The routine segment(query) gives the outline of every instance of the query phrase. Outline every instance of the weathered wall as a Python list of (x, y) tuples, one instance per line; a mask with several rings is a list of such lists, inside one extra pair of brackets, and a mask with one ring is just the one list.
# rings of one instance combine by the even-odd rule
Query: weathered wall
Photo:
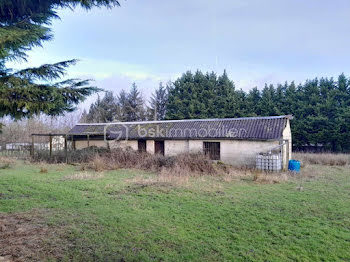
[[(128, 140), (130, 141), (126, 141), (122, 140), (124, 141), (108, 141), (109, 147), (113, 149), (118, 147), (123, 148), (131, 147), (133, 150), (137, 150), (138, 148), (138, 142), (136, 141)], [(89, 143), (90, 146), (105, 147), (107, 147), (106, 141), (105, 143), (104, 140), (90, 140)], [(82, 149), (88, 147), (88, 142), (86, 141), (75, 141), (76, 150), (77, 149)]]
[(230, 140), (189, 140), (171, 141), (167, 140), (165, 143), (165, 155), (170, 156), (175, 155), (181, 153), (203, 153), (203, 142), (220, 142), (220, 160), (227, 163), (237, 166), (242, 166), (255, 167), (256, 155), (261, 152), (264, 152), (278, 145), (280, 143), (277, 141), (252, 141)]
[(201, 140), (189, 140), (189, 152), (192, 153), (202, 153), (203, 151), (203, 141)]
[(164, 143), (165, 156), (174, 156), (183, 153), (188, 153), (189, 151), (189, 141), (187, 140), (165, 140)]
[(256, 156), (258, 153), (267, 151), (275, 146), (276, 146), (280, 143), (277, 141), (252, 141), (230, 140), (225, 140), (221, 142), (220, 148), (221, 154), (220, 158), (223, 162), (231, 164), (235, 166), (244, 167), (255, 167), (256, 163)]
[(124, 149), (129, 147), (133, 149), (134, 150), (138, 150), (138, 141), (136, 140), (126, 140), (116, 141), (112, 140), (114, 141), (109, 141), (109, 145), (111, 149), (116, 148), (124, 148)]
[[(105, 144), (104, 140), (90, 140), (89, 143), (90, 146), (102, 147), (106, 147), (106, 142)], [(86, 141), (75, 141), (75, 147), (77, 150), (82, 149), (88, 147), (88, 142)]]

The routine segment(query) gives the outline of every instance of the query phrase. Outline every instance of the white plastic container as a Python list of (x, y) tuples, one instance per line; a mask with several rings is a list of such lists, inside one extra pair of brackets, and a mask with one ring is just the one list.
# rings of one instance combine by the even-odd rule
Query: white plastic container
[(261, 153), (256, 156), (256, 167), (258, 170), (271, 171), (277, 172), (278, 171), (282, 170), (282, 155), (280, 154), (273, 154), (265, 153)]

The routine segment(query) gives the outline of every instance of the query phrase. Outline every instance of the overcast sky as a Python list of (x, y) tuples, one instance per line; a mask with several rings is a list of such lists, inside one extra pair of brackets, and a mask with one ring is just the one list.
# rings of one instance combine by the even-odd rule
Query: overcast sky
[[(88, 12), (78, 9), (71, 11), (67, 9), (59, 11), (61, 19), (53, 22), (54, 40), (44, 44), (43, 48), (36, 48), (30, 52), (29, 61), (30, 66), (56, 62), (68, 59), (77, 58), (81, 60), (79, 64), (69, 69), (69, 77), (94, 78), (99, 87), (116, 92), (129, 87), (134, 80), (147, 98), (160, 81), (174, 80), (184, 72), (190, 70), (214, 71), (221, 74), (225, 68), (238, 89), (248, 90), (255, 86), (262, 88), (265, 83), (275, 83), (294, 80), (298, 82), (315, 77), (328, 76), (336, 76), (343, 72), (348, 74), (350, 62), (350, 0), (218, 0), (179, 0), (175, 1), (155, 0), (142, 1), (132, 0), (122, 1), (120, 7), (109, 10), (104, 8), (92, 10)], [(95, 97), (91, 97), (85, 104), (86, 107)], [(28, 66), (23, 64), (16, 67)]]

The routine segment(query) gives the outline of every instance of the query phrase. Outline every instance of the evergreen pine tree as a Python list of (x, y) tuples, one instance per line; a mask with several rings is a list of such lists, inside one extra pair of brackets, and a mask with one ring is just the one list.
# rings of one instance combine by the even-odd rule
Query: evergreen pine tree
[(120, 121), (127, 121), (127, 114), (128, 100), (128, 96), (125, 90), (123, 89), (119, 94), (117, 97), (118, 110), (117, 114)]
[(164, 87), (162, 83), (160, 83), (158, 88), (152, 96), (150, 100), (149, 115), (149, 119), (154, 120), (161, 120), (165, 119), (167, 102), (168, 100), (168, 88)]
[(247, 95), (246, 99), (247, 107), (247, 112), (248, 110), (247, 116), (256, 116), (261, 115), (261, 111), (259, 106), (261, 98), (261, 94), (257, 87), (252, 88)]
[(115, 97), (114, 98), (113, 92), (109, 92), (111, 91), (105, 93), (105, 95), (101, 100), (99, 96), (96, 102), (90, 106), (90, 109), (88, 114), (87, 115), (87, 121), (90, 122), (104, 123), (113, 122), (118, 120), (118, 115), (117, 113), (119, 108)]
[(89, 95), (99, 90), (90, 86), (89, 81), (73, 79), (55, 82), (63, 76), (67, 67), (76, 63), (76, 59), (52, 64), (43, 65), (37, 68), (29, 68), (18, 71), (14, 71), (6, 66), (6, 61), (21, 60), (26, 60), (26, 52), (30, 50), (34, 47), (40, 46), (46, 41), (52, 39), (52, 34), (49, 26), (53, 19), (59, 18), (56, 12), (57, 9), (67, 7), (72, 8), (79, 5), (86, 9), (90, 9), (94, 6), (105, 6), (110, 7), (120, 4), (115, 0), (10, 0), (5, 1), (0, 1), (0, 117), (7, 116), (17, 119), (43, 113), (50, 115), (57, 115), (65, 112), (74, 110), (76, 105), (82, 101)]
[[(217, 111), (215, 117), (224, 118), (236, 117), (241, 114), (239, 113), (241, 105), (239, 103), (239, 98), (235, 92), (235, 86), (233, 82), (229, 78), (226, 71), (224, 69), (224, 73), (218, 77), (217, 81), (214, 87), (212, 100), (215, 101), (214, 104), (216, 108), (214, 111)], [(210, 117), (214, 116), (212, 113)]]
[(190, 99), (193, 88), (193, 84), (194, 80), (193, 75), (190, 71), (188, 71), (175, 81), (172, 88), (169, 92), (167, 112), (166, 115), (166, 119), (190, 119), (191, 117)]
[(140, 92), (139, 91), (135, 83), (133, 83), (131, 89), (129, 93), (126, 93), (123, 89), (121, 92), (118, 97), (117, 102), (119, 106), (119, 110), (120, 120), (129, 122), (130, 121), (141, 121), (146, 119), (146, 113), (145, 104)]
[(205, 118), (218, 118), (233, 117), (240, 115), (239, 110), (240, 106), (237, 101), (238, 101), (233, 82), (228, 77), (226, 71), (218, 78), (214, 72), (204, 74), (198, 70), (195, 74), (187, 72), (174, 82), (173, 88), (170, 90), (169, 94), (166, 117), (168, 119), (182, 119)]
[(80, 118), (79, 123), (88, 123), (88, 113), (86, 109), (84, 109), (82, 113)]
[(344, 74), (341, 74), (338, 78), (337, 87), (337, 91), (335, 99), (336, 101), (337, 112), (336, 115), (337, 129), (339, 133), (337, 143), (337, 149), (342, 151), (346, 151), (346, 150), (350, 151), (350, 80), (346, 78)]
[(275, 90), (273, 85), (269, 85), (268, 87), (267, 83), (261, 93), (261, 98), (259, 106), (259, 112), (260, 110), (262, 116), (272, 116), (277, 115), (277, 110), (278, 112), (275, 102)]

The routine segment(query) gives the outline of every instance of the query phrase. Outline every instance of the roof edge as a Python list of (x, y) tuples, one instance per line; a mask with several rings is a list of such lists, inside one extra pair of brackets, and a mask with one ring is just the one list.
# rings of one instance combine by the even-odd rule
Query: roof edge
[(99, 126), (110, 125), (114, 125), (121, 124), (119, 125), (138, 124), (153, 124), (166, 123), (187, 122), (202, 122), (221, 121), (225, 121), (246, 120), (257, 120), (262, 119), (260, 120), (267, 119), (279, 119), (286, 118), (292, 120), (294, 116), (290, 115), (284, 115), (280, 116), (273, 116), (253, 117), (232, 118), (223, 118), (203, 119), (193, 119), (173, 120), (169, 120), (149, 121), (145, 121), (125, 122), (120, 122), (100, 123), (77, 123), (76, 126)]

